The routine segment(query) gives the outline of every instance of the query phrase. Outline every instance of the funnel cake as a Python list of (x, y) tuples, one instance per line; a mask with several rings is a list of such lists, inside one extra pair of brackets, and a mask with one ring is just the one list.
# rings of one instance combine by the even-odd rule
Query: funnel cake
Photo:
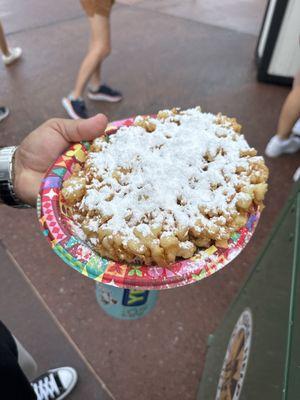
[(255, 208), (263, 206), (263, 201), (267, 188), (268, 170), (262, 157), (257, 156), (256, 150), (248, 145), (236, 120), (220, 114), (202, 113), (200, 107), (183, 111), (176, 109), (160, 111), (156, 118), (148, 117), (136, 117), (133, 126), (119, 128), (115, 134), (102, 136), (94, 140), (83, 164), (75, 168), (71, 176), (64, 182), (61, 194), (71, 210), (73, 220), (80, 232), (81, 238), (92, 248), (102, 256), (120, 262), (165, 266), (181, 258), (190, 258), (200, 249), (213, 245), (225, 247), (233, 233), (246, 224), (249, 215)]

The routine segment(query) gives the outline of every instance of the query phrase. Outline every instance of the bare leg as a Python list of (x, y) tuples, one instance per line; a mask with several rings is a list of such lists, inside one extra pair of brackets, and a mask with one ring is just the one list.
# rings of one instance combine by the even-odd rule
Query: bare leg
[(5, 56), (9, 56), (10, 54), (6, 40), (5, 36), (1, 22), (0, 23), (0, 48), (2, 52)]
[(77, 78), (74, 90), (73, 89), (72, 94), (75, 99), (82, 96), (84, 90), (89, 79), (93, 76), (93, 80), (92, 84), (100, 84), (100, 69), (102, 61), (110, 54), (110, 31), (109, 18), (97, 14), (89, 18), (91, 29), (91, 37), (89, 50), (81, 65)]
[[(101, 81), (101, 69), (102, 63), (104, 59), (102, 59), (97, 65), (95, 69), (90, 78), (90, 83), (92, 87), (96, 89), (99, 88)], [(108, 22), (108, 29), (106, 29), (106, 34), (104, 38), (105, 43), (106, 41), (106, 45), (105, 47), (107, 48), (108, 52), (105, 58), (109, 55), (111, 46), (110, 39), (110, 32), (109, 19)], [(93, 46), (92, 41), (90, 43), (90, 50), (91, 50)]]
[[(287, 97), (282, 107), (278, 122), (277, 130), (277, 134), (271, 138), (266, 147), (265, 152), (268, 157), (276, 157), (282, 154), (291, 154), (300, 150), (300, 96), (300, 71), (295, 76), (293, 88)], [(293, 131), (294, 135), (290, 135)]]
[[(100, 85), (101, 81), (101, 69), (102, 61), (98, 63), (94, 71), (91, 76), (91, 77), (89, 81), (91, 87), (95, 89), (98, 89)], [(91, 48), (91, 43), (90, 46)]]
[(281, 139), (286, 139), (289, 137), (293, 127), (296, 122), (300, 117), (300, 85), (296, 85), (289, 94), (282, 108), (279, 119), (278, 123), (277, 134)]
[(293, 88), (295, 88), (295, 87), (300, 85), (300, 69), (296, 74), (294, 78), (293, 84)]
[(98, 89), (100, 85), (101, 81), (101, 64), (103, 63), (99, 63), (95, 69), (95, 70), (92, 75), (89, 82), (90, 82), (90, 86), (94, 89)]

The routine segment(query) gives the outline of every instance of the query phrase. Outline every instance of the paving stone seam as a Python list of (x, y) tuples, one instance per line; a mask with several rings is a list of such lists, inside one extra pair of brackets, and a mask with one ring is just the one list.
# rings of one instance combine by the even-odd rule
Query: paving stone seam
[[(17, 30), (7, 31), (5, 33), (6, 37), (11, 36), (21, 33), (24, 33), (32, 31), (50, 27), (62, 24), (66, 22), (75, 21), (80, 19), (87, 18), (86, 17), (83, 11), (81, 13), (72, 17), (68, 18), (64, 18), (39, 25), (37, 25), (26, 27), (22, 29)], [(132, 7), (132, 5), (121, 3), (120, 5), (120, 3), (116, 5), (116, 9), (127, 7)]]
[(129, 7), (137, 9), (141, 11), (146, 11), (153, 14), (158, 15), (164, 16), (175, 19), (179, 19), (190, 22), (191, 23), (199, 25), (200, 24), (213, 28), (221, 30), (230, 31), (233, 33), (237, 33), (251, 36), (252, 37), (257, 37), (259, 32), (256, 34), (251, 33), (229, 27), (217, 25), (215, 24), (209, 23), (202, 21), (197, 21), (193, 19), (191, 19), (187, 17), (171, 14), (167, 13), (169, 12), (154, 10), (156, 9), (150, 9), (142, 5), (143, 2), (135, 5), (131, 5), (119, 4), (119, 8), (127, 8)]
[(61, 324), (57, 318), (31, 281), (13, 255), (5, 245), (4, 248), (8, 256), (26, 282), (42, 304), (48, 313), (62, 333), (67, 339), (84, 363), (89, 370), (99, 383), (104, 391), (105, 391), (112, 400), (117, 400), (111, 391), (105, 383), (100, 377), (95, 370), (91, 364), (84, 355), (72, 338)]
[[(237, 33), (251, 36), (252, 37), (257, 37), (259, 33), (255, 34), (251, 33), (228, 27), (224, 27), (219, 25), (216, 25), (202, 21), (197, 21), (186, 17), (175, 15), (170, 14), (166, 12), (150, 9), (142, 5), (143, 2), (132, 5), (122, 3), (116, 4), (116, 9), (120, 9), (133, 8), (133, 7), (137, 10), (151, 13), (157, 15), (159, 15), (174, 19), (180, 19), (197, 25), (201, 24), (209, 27), (225, 31), (230, 31), (233, 33)], [(17, 34), (26, 32), (45, 28), (58, 25), (67, 22), (78, 20), (84, 18), (86, 18), (84, 14), (81, 14), (76, 16), (69, 18), (62, 19), (57, 21), (52, 21), (43, 25), (38, 25), (22, 29), (9, 32), (6, 32), (6, 36), (12, 36)]]
[(80, 14), (73, 17), (67, 18), (63, 18), (59, 20), (53, 21), (40, 25), (31, 26), (23, 28), (24, 29), (9, 31), (5, 32), (6, 36), (12, 36), (16, 34), (29, 32), (32, 31), (50, 27), (61, 24), (66, 22), (78, 20), (82, 18), (86, 18), (84, 14)]

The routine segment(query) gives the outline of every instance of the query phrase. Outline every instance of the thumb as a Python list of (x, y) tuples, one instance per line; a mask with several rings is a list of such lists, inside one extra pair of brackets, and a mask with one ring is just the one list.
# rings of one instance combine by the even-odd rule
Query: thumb
[(59, 125), (61, 134), (67, 142), (79, 142), (83, 140), (92, 140), (104, 133), (106, 127), (108, 122), (106, 116), (102, 114), (98, 114), (88, 119), (70, 120), (57, 120)]

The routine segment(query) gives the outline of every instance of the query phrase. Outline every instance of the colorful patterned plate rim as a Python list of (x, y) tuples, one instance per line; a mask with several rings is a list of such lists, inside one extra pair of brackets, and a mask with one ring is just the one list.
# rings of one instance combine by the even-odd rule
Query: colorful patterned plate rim
[[(60, 190), (62, 186), (62, 182), (70, 176), (71, 169), (75, 164), (83, 161), (86, 152), (89, 147), (89, 143), (73, 144), (66, 152), (62, 154), (50, 168), (42, 182), (37, 206), (38, 216), (44, 234), (56, 254), (67, 264), (82, 274), (97, 281), (122, 288), (138, 288), (152, 290), (172, 288), (182, 286), (199, 281), (218, 271), (233, 260), (246, 246), (253, 234), (260, 216), (259, 208), (250, 214), (246, 226), (232, 235), (227, 248), (213, 247), (201, 251), (190, 259), (179, 261), (166, 268), (156, 266), (132, 265), (122, 264), (103, 258), (93, 250), (77, 236), (72, 227), (67, 208), (60, 197)], [(110, 124), (107, 129), (108, 134), (115, 133), (119, 126), (131, 126), (133, 118), (124, 120), (117, 121)]]

